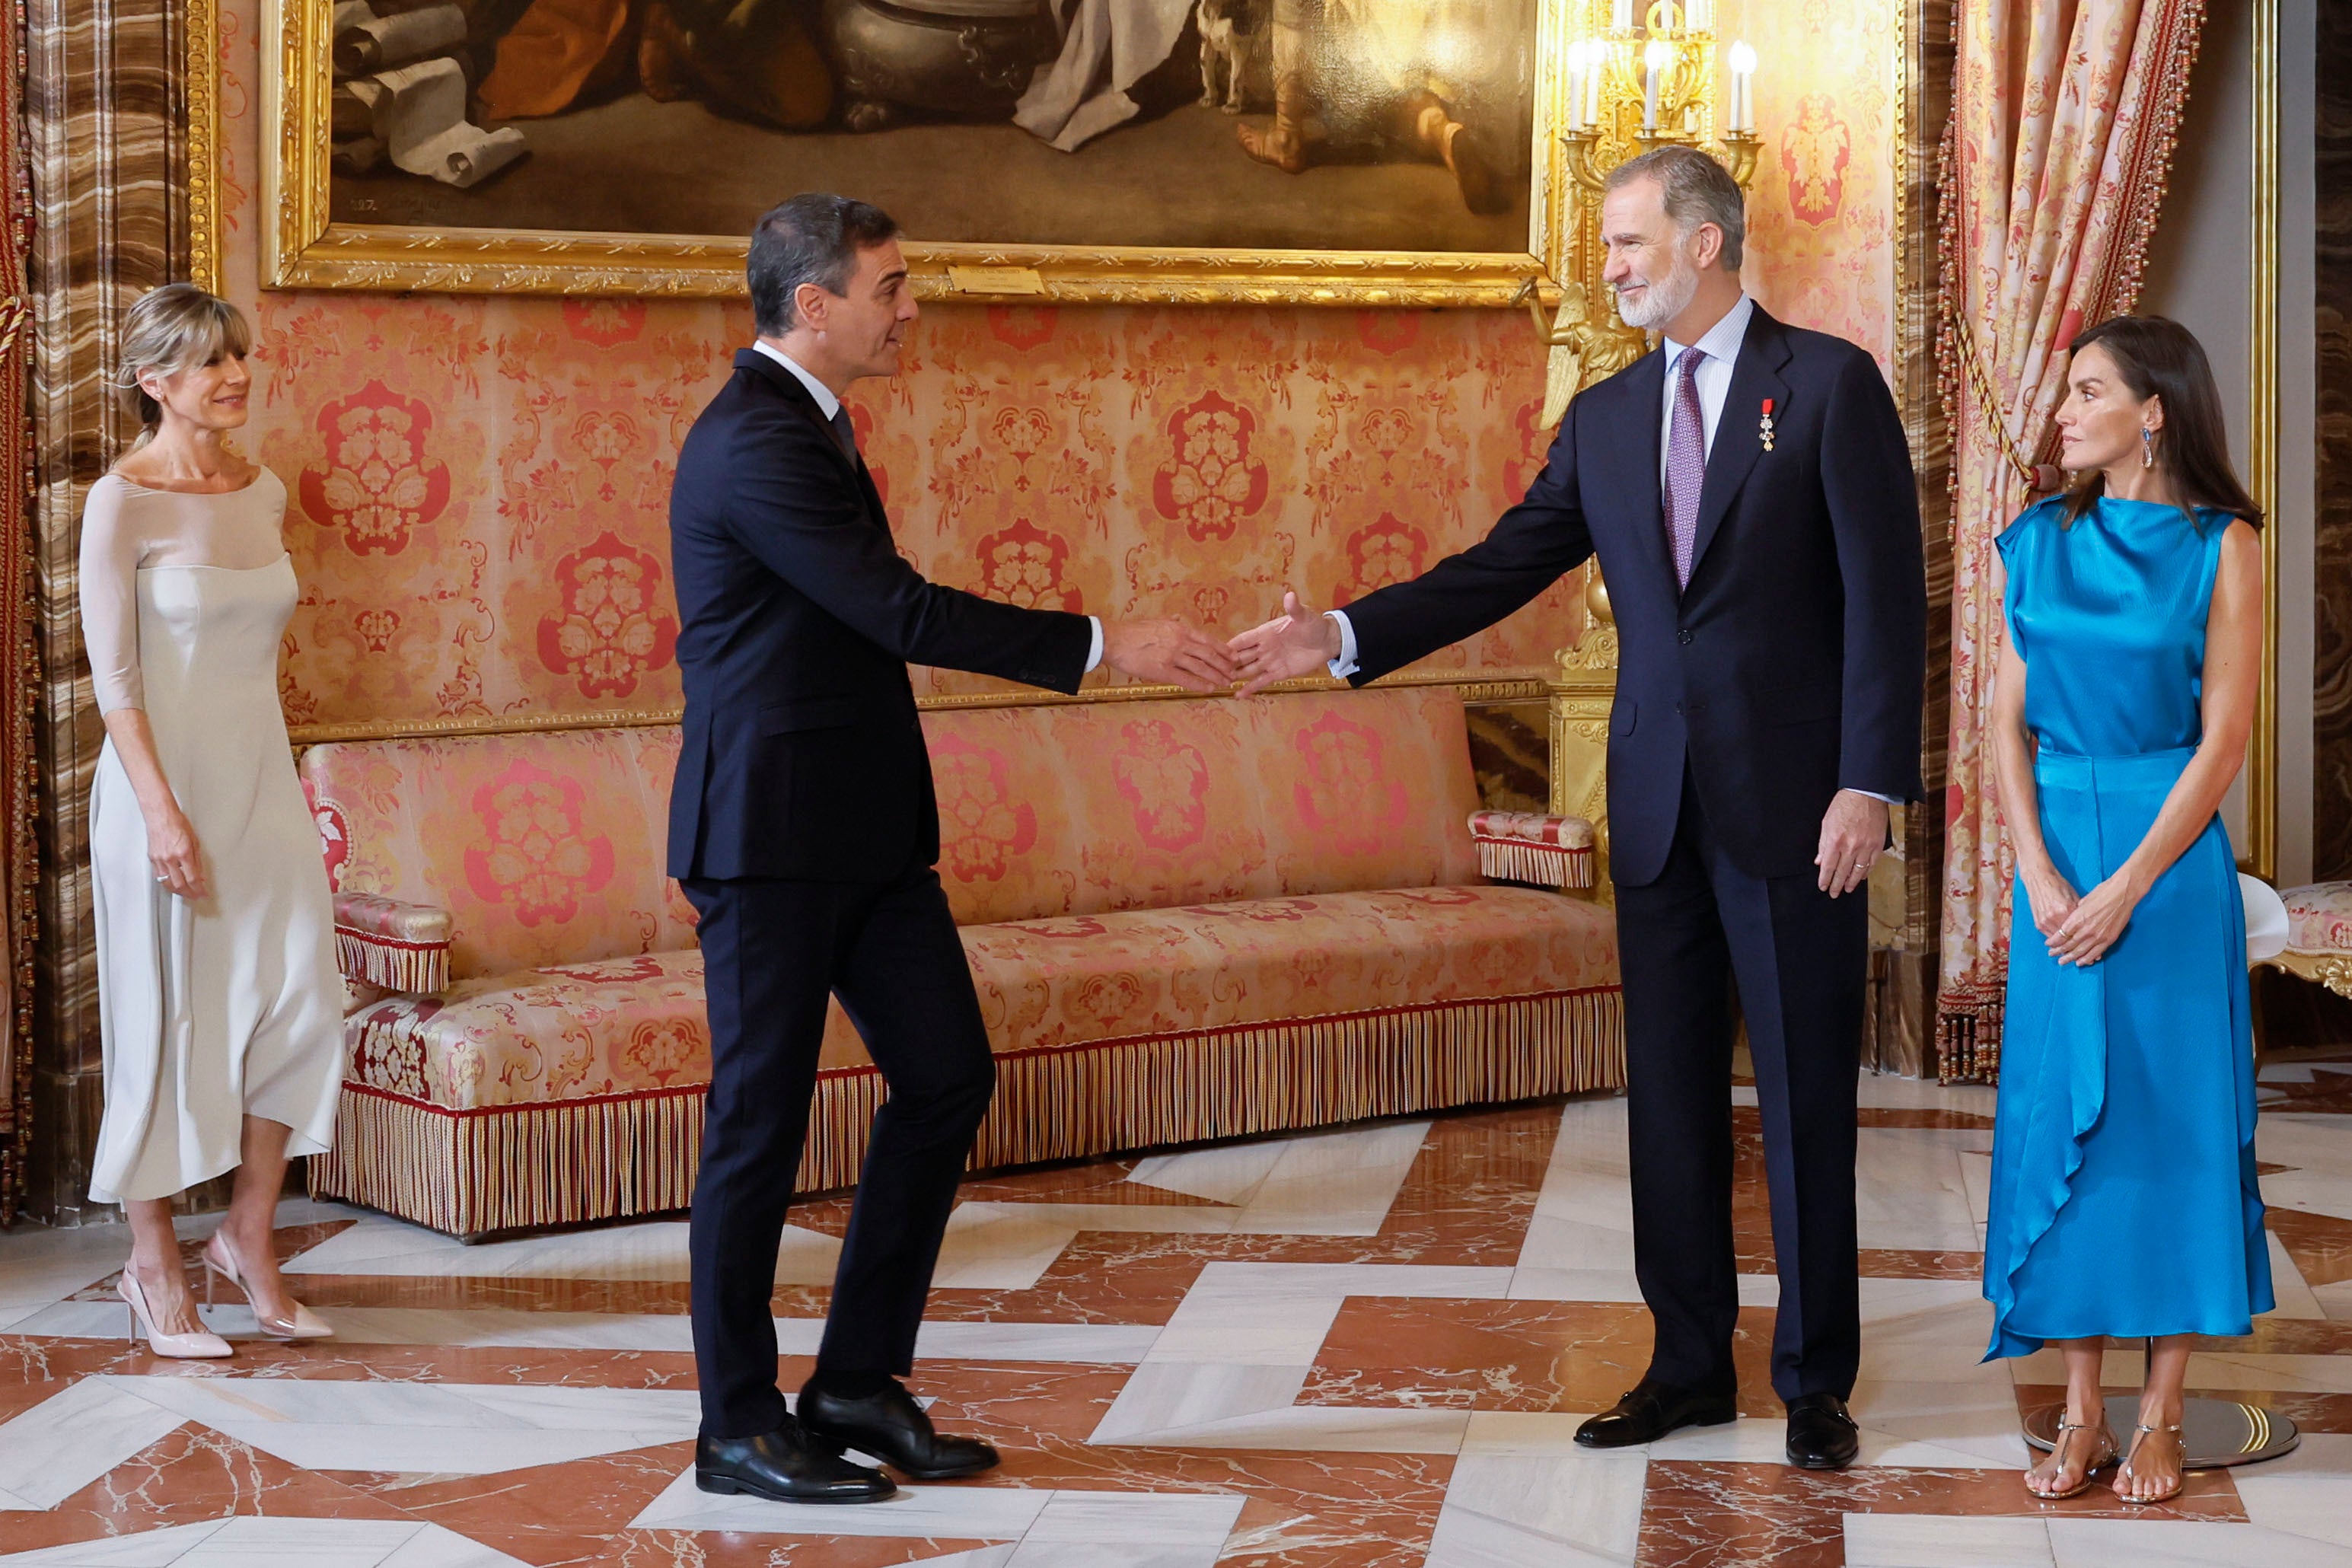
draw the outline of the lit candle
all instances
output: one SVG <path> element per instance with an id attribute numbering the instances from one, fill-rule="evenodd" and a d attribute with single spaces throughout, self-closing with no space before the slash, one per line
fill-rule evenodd
<path id="1" fill-rule="evenodd" d="M 1612 29 L 1620 33 L 1630 31 L 1633 25 L 1633 0 L 1614 0 L 1612 10 Z"/>
<path id="2" fill-rule="evenodd" d="M 1610 55 L 1609 47 L 1599 39 L 1588 40 L 1588 63 L 1585 75 L 1586 105 L 1582 118 L 1587 125 L 1597 125 L 1601 118 L 1602 86 L 1607 70 Z"/>
<path id="3" fill-rule="evenodd" d="M 1582 131 L 1584 127 L 1585 79 L 1588 57 L 1585 43 L 1580 40 L 1570 45 L 1567 52 L 1568 83 L 1567 130 L 1572 133 Z"/>
<path id="4" fill-rule="evenodd" d="M 1732 99 L 1729 128 L 1735 132 L 1749 132 L 1754 129 L 1754 113 L 1752 95 L 1753 76 L 1758 63 L 1757 54 L 1751 46 L 1742 40 L 1734 43 L 1728 54 L 1732 73 Z"/>
<path id="5" fill-rule="evenodd" d="M 1675 52 L 1672 46 L 1662 39 L 1653 39 L 1644 52 L 1644 103 L 1643 129 L 1645 133 L 1654 133 L 1658 125 L 1662 76 L 1672 65 Z"/>

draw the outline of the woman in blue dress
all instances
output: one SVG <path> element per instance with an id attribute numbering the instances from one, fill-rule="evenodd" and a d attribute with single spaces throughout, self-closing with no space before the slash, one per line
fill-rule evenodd
<path id="1" fill-rule="evenodd" d="M 2220 397 L 2204 351 L 2187 330 L 2163 318 L 2120 317 L 2077 337 L 2057 423 L 2073 491 L 2030 508 L 1997 541 L 2009 630 L 1996 679 L 1992 723 L 1998 787 L 2018 867 L 1984 1277 L 1995 1318 L 1988 1360 L 2059 1345 L 2067 1367 L 2067 1410 L 2055 1449 L 2025 1476 L 2037 1497 L 2072 1497 L 2114 1463 L 2113 1490 L 2124 1502 L 2159 1503 L 2181 1489 L 2179 1425 L 2191 1335 L 2242 1336 L 2273 1304 L 2254 1159 L 2255 1101 L 2242 903 L 2219 805 L 2242 763 L 2254 712 L 2263 636 L 2260 513 L 2230 469 Z M 2100 1361 L 2108 1337 L 2154 1340 L 2136 1431 L 2121 1448 L 2104 1417 Z"/>

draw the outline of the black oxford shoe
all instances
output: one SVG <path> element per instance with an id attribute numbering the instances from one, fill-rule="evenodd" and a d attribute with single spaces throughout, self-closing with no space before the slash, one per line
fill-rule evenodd
<path id="1" fill-rule="evenodd" d="M 811 1436 L 874 1457 L 913 1479 L 928 1481 L 957 1479 L 987 1470 L 1000 1463 L 996 1450 L 985 1440 L 937 1434 L 929 1417 L 904 1386 L 894 1380 L 874 1394 L 853 1399 L 827 1394 L 812 1385 L 803 1388 L 795 1408 L 800 1423 Z"/>
<path id="2" fill-rule="evenodd" d="M 1819 1470 L 1843 1469 L 1855 1458 L 1858 1449 L 1858 1426 L 1849 1414 L 1843 1398 L 1825 1393 L 1801 1396 L 1788 1405 L 1786 1451 L 1790 1463 L 1802 1468 Z"/>
<path id="3" fill-rule="evenodd" d="M 1727 1394 L 1706 1394 L 1644 1380 L 1610 1409 L 1583 1422 L 1575 1434 L 1575 1443 L 1587 1447 L 1612 1448 L 1651 1443 L 1684 1426 L 1719 1425 L 1738 1418 L 1736 1397 Z"/>
<path id="4" fill-rule="evenodd" d="M 877 1470 L 846 1461 L 832 1445 L 810 1439 L 788 1416 L 785 1426 L 772 1433 L 747 1438 L 698 1438 L 695 1479 L 699 1490 L 725 1495 L 746 1494 L 784 1503 L 859 1503 L 883 1500 L 895 1493 L 895 1485 Z"/>

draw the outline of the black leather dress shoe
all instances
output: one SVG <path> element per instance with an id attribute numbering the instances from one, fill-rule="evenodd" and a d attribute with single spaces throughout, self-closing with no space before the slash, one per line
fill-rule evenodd
<path id="1" fill-rule="evenodd" d="M 1853 1462 L 1858 1450 L 1858 1426 L 1849 1414 L 1843 1398 L 1825 1393 L 1801 1396 L 1788 1405 L 1786 1452 L 1790 1464 L 1807 1469 L 1842 1469 Z"/>
<path id="2" fill-rule="evenodd" d="M 772 1433 L 747 1438 L 698 1438 L 695 1479 L 700 1491 L 722 1494 L 746 1494 L 787 1503 L 857 1503 L 884 1500 L 895 1493 L 895 1485 L 877 1470 L 846 1461 L 832 1445 L 809 1438 L 788 1416 L 785 1426 Z"/>
<path id="3" fill-rule="evenodd" d="M 1000 1458 L 992 1445 L 982 1439 L 939 1435 L 926 1414 L 902 1384 L 893 1381 L 876 1394 L 853 1399 L 824 1393 L 812 1384 L 803 1388 L 795 1407 L 799 1421 L 810 1435 L 877 1458 L 915 1480 L 943 1480 L 971 1475 L 997 1466 Z"/>
<path id="4" fill-rule="evenodd" d="M 1736 1397 L 1727 1394 L 1706 1394 L 1644 1380 L 1610 1409 L 1583 1422 L 1575 1434 L 1575 1442 L 1586 1447 L 1608 1448 L 1635 1446 L 1652 1442 L 1685 1426 L 1719 1425 L 1738 1418 Z"/>

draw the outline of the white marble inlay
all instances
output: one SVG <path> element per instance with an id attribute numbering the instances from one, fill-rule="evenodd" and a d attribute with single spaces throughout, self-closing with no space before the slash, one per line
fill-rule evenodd
<path id="1" fill-rule="evenodd" d="M 2336 1173 L 2293 1170 L 2262 1175 L 2259 1185 L 2264 1201 L 2270 1206 L 2352 1220 L 2352 1182 Z"/>
<path id="2" fill-rule="evenodd" d="M 2266 1231 L 2277 1317 L 2284 1319 L 2325 1320 L 2328 1314 L 2277 1234 Z"/>
<path id="3" fill-rule="evenodd" d="M 525 1568 L 519 1560 L 439 1526 L 408 1520 L 318 1519 L 277 1515 L 236 1517 L 0 1555 L 5 1568 L 253 1568 L 264 1564 L 284 1564 L 286 1568 Z"/>
<path id="4" fill-rule="evenodd" d="M 490 1474 L 691 1439 L 699 1426 L 698 1401 L 693 1389 L 626 1389 L 562 1385 L 478 1384 L 155 1374 L 96 1376 L 84 1382 L 135 1397 L 180 1419 L 194 1420 L 289 1462 L 310 1469 L 448 1474 Z"/>
<path id="5" fill-rule="evenodd" d="M 86 1377 L 0 1425 L 0 1510 L 48 1510 L 180 1427 L 186 1417 L 112 1385 L 114 1379 Z"/>
<path id="6" fill-rule="evenodd" d="M 1864 1248 L 1965 1251 L 1978 1248 L 1978 1229 L 1961 1163 L 1962 1153 L 1990 1151 L 1991 1130 L 1969 1130 L 1864 1127 L 1858 1131 L 1856 1173 L 1858 1239 Z"/>
<path id="7" fill-rule="evenodd" d="M 1157 1157 L 1141 1163 L 1129 1180 L 1200 1196 L 1233 1195 L 1237 1201 L 1180 1205 L 994 1201 L 961 1203 L 950 1215 L 935 1279 L 940 1289 L 1030 1289 L 1082 1232 L 1172 1234 L 1370 1236 L 1378 1233 L 1426 1137 L 1428 1122 L 1415 1121 Z"/>
<path id="8" fill-rule="evenodd" d="M 339 1342 L 485 1348 L 571 1349 L 604 1352 L 692 1352 L 690 1320 L 684 1313 L 660 1314 L 536 1312 L 488 1309 L 373 1308 L 335 1306 L 315 1309 L 335 1330 Z M 1144 1357 L 1160 1330 L 1152 1325 L 1038 1323 L 932 1321 L 919 1329 L 917 1355 L 926 1359 L 1129 1365 Z M 68 1300 L 41 1310 L 13 1331 L 27 1337 L 86 1338 L 120 1336 L 123 1325 L 120 1303 Z M 776 1319 L 780 1354 L 814 1354 L 823 1332 L 823 1319 Z M 240 1302 L 201 1310 L 208 1326 L 232 1340 L 258 1334 L 249 1306 Z"/>
<path id="9" fill-rule="evenodd" d="M 1931 1079 L 1912 1079 L 1892 1074 L 1877 1074 L 1864 1071 L 1858 1079 L 1858 1105 L 1864 1109 L 1948 1110 L 1990 1117 L 1994 1114 L 1999 1090 L 1991 1086 L 1942 1085 Z"/>
<path id="10" fill-rule="evenodd" d="M 1055 1490 L 1007 1561 L 1007 1568 L 1213 1568 L 1247 1500 L 1234 1493 L 1142 1494 Z"/>
<path id="11" fill-rule="evenodd" d="M 2253 1524 L 2210 1521 L 2111 1520 L 2061 1517 L 2046 1521 L 2054 1568 L 2352 1568 L 2352 1550 Z"/>
<path id="12" fill-rule="evenodd" d="M 1245 1500 L 1237 1494 L 1123 1492 L 984 1487 L 908 1487 L 883 1502 L 856 1505 L 792 1505 L 747 1497 L 708 1494 L 697 1489 L 689 1467 L 631 1521 L 630 1529 L 796 1535 L 1018 1542 L 1020 1547 L 1003 1557 L 977 1560 L 1038 1568 L 1206 1568 L 1214 1562 Z"/>
<path id="13" fill-rule="evenodd" d="M 1523 1415 L 1474 1413 L 1433 1531 L 1427 1568 L 1545 1568 L 1632 1564 L 1637 1546 L 1646 1461 L 1638 1452 L 1580 1450 L 1569 1439 L 1580 1415 Z"/>
<path id="14" fill-rule="evenodd" d="M 2001 1368 L 1992 1365 L 1970 1382 L 1864 1382 L 1855 1384 L 1849 1408 L 1864 1435 L 1862 1463 L 1927 1468 L 2025 1468 L 2030 1458 L 2021 1432 L 2014 1385 Z"/>
<path id="15" fill-rule="evenodd" d="M 1846 1568 L 2054 1568 L 2051 1542 L 2043 1520 L 2033 1518 L 1850 1513 L 1843 1516 Z"/>
<path id="16" fill-rule="evenodd" d="M 2299 1170 L 2352 1179 L 2352 1115 L 2331 1113 L 2304 1113 L 2267 1111 L 2259 1118 L 2256 1135 L 2257 1155 L 2262 1162 L 2295 1167 Z M 2262 1178 L 2265 1190 L 2273 1177 Z"/>
<path id="17" fill-rule="evenodd" d="M 688 1226 L 684 1221 L 649 1221 L 593 1230 L 474 1245 L 386 1216 L 371 1215 L 285 1263 L 286 1273 L 455 1278 L 519 1278 L 681 1282 L 688 1279 Z M 787 1226 L 780 1250 L 777 1279 L 783 1284 L 828 1285 L 833 1279 L 839 1248 L 838 1239 L 796 1226 Z"/>

